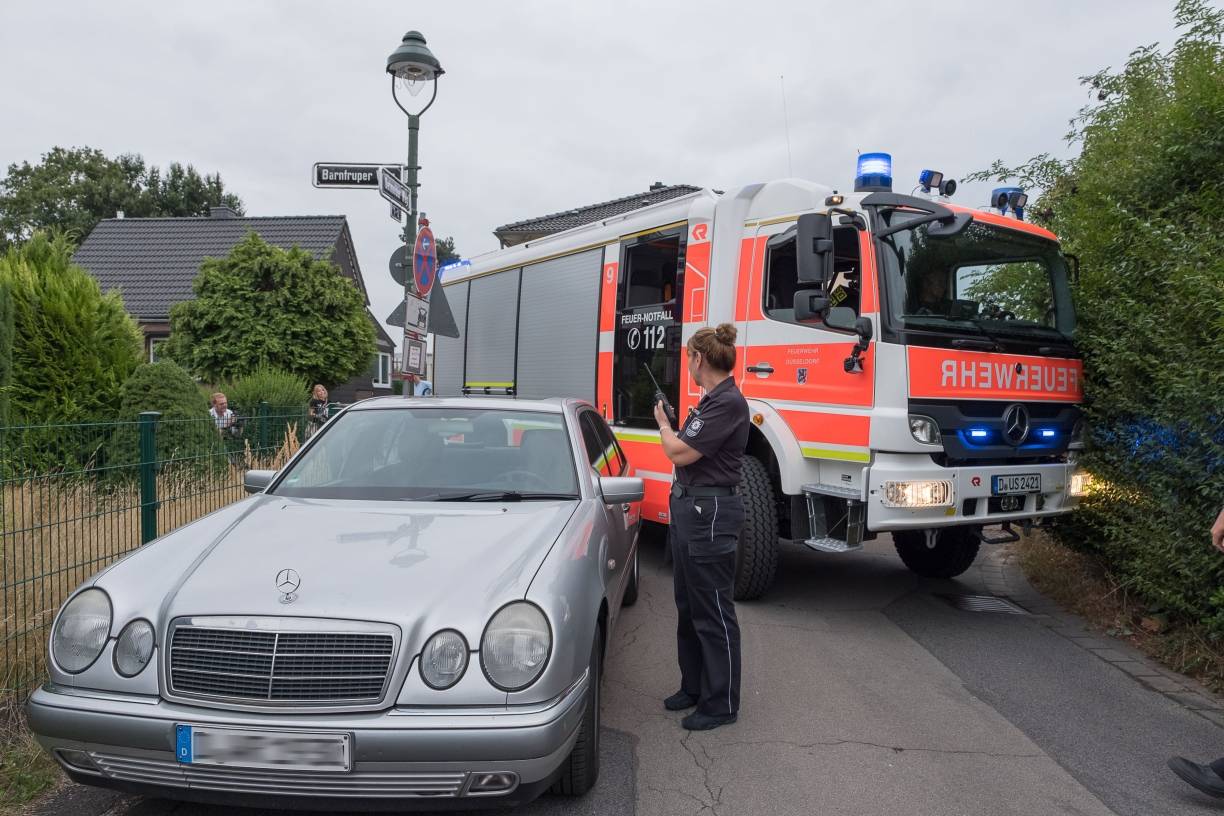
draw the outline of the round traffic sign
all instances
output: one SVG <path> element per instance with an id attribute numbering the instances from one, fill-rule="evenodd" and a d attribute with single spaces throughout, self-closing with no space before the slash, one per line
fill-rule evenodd
<path id="1" fill-rule="evenodd" d="M 436 247 L 433 232 L 428 226 L 423 226 L 418 233 L 413 254 L 413 273 L 418 295 L 423 298 L 427 296 L 437 277 L 437 262 Z"/>
<path id="2" fill-rule="evenodd" d="M 407 277 L 409 264 L 407 246 L 401 245 L 394 252 L 389 261 L 389 269 L 392 277 L 401 287 L 405 284 Z"/>

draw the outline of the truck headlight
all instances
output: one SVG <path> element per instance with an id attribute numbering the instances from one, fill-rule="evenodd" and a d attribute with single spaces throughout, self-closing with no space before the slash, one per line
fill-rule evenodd
<path id="1" fill-rule="evenodd" d="M 922 480 L 918 481 L 884 481 L 883 506 L 894 508 L 927 508 L 951 506 L 953 502 L 953 491 L 952 482 L 945 480 Z"/>
<path id="2" fill-rule="evenodd" d="M 1092 479 L 1091 475 L 1085 472 L 1080 472 L 1072 475 L 1069 485 L 1068 492 L 1069 496 L 1074 497 L 1081 497 L 1087 494 L 1092 486 Z"/>
<path id="3" fill-rule="evenodd" d="M 155 637 L 152 625 L 147 620 L 137 619 L 126 625 L 116 640 L 113 659 L 117 672 L 124 677 L 133 677 L 141 672 L 147 665 L 153 654 L 155 642 Z"/>
<path id="4" fill-rule="evenodd" d="M 537 679 L 549 659 L 551 648 L 551 634 L 547 619 L 539 608 L 529 602 L 514 602 L 504 607 L 493 616 L 485 630 L 481 646 L 481 661 L 485 674 L 493 685 L 504 691 L 517 691 L 527 687 Z"/>
<path id="5" fill-rule="evenodd" d="M 920 415 L 910 415 L 908 420 L 911 434 L 916 441 L 925 444 L 940 444 L 942 439 L 938 424 L 932 418 Z"/>
<path id="6" fill-rule="evenodd" d="M 462 677 L 468 665 L 469 652 L 467 643 L 461 634 L 454 630 L 444 630 L 435 634 L 426 644 L 421 653 L 420 662 L 420 670 L 423 681 L 431 688 L 438 690 L 444 690 L 456 684 Z"/>
<path id="7" fill-rule="evenodd" d="M 111 602 L 105 592 L 96 588 L 90 588 L 74 596 L 63 608 L 55 624 L 51 640 L 51 652 L 54 662 L 66 672 L 73 674 L 82 672 L 91 666 L 101 653 L 108 639 L 112 616 Z"/>

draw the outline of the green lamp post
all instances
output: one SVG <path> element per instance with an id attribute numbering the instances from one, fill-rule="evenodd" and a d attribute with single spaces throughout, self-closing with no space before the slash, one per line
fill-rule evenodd
<path id="1" fill-rule="evenodd" d="M 410 254 L 416 241 L 418 211 L 418 133 L 420 116 L 433 105 L 437 95 L 437 80 L 444 72 L 440 63 L 427 46 L 424 36 L 415 30 L 405 34 L 400 45 L 387 59 L 386 72 L 391 75 L 393 97 L 397 105 L 408 117 L 409 139 L 406 183 L 410 190 L 411 208 L 404 231 L 404 238 Z M 405 91 L 411 99 L 418 97 L 427 84 L 432 86 L 429 101 L 415 113 L 409 109 L 399 97 L 399 91 Z M 406 294 L 412 294 L 412 275 L 407 275 L 406 280 Z"/>

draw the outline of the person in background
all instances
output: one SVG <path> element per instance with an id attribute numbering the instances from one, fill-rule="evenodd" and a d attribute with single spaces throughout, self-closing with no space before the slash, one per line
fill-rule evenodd
<path id="1" fill-rule="evenodd" d="M 327 421 L 329 409 L 328 390 L 321 384 L 315 384 L 312 390 L 312 395 L 308 405 L 308 417 L 307 438 L 313 435 Z"/>
<path id="2" fill-rule="evenodd" d="M 1201 792 L 1219 798 L 1224 798 L 1224 756 L 1208 764 L 1200 764 L 1176 755 L 1168 760 L 1168 767 L 1181 779 Z M 1210 530 L 1212 544 L 1218 550 L 1224 553 L 1224 509 L 1222 509 Z"/>
<path id="3" fill-rule="evenodd" d="M 211 396 L 209 414 L 219 432 L 223 434 L 227 432 L 233 433 L 237 427 L 235 414 L 229 409 L 226 395 L 221 392 L 216 392 Z"/>

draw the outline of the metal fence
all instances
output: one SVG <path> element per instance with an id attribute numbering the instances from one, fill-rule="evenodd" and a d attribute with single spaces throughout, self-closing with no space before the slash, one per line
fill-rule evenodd
<path id="1" fill-rule="evenodd" d="M 264 403 L 223 429 L 211 417 L 182 419 L 146 412 L 133 421 L 0 427 L 0 691 L 23 689 L 43 677 L 48 629 L 61 603 L 78 584 L 103 567 L 151 540 L 243 497 L 242 478 L 248 468 L 278 468 L 293 454 L 310 431 L 305 408 L 278 409 Z"/>

